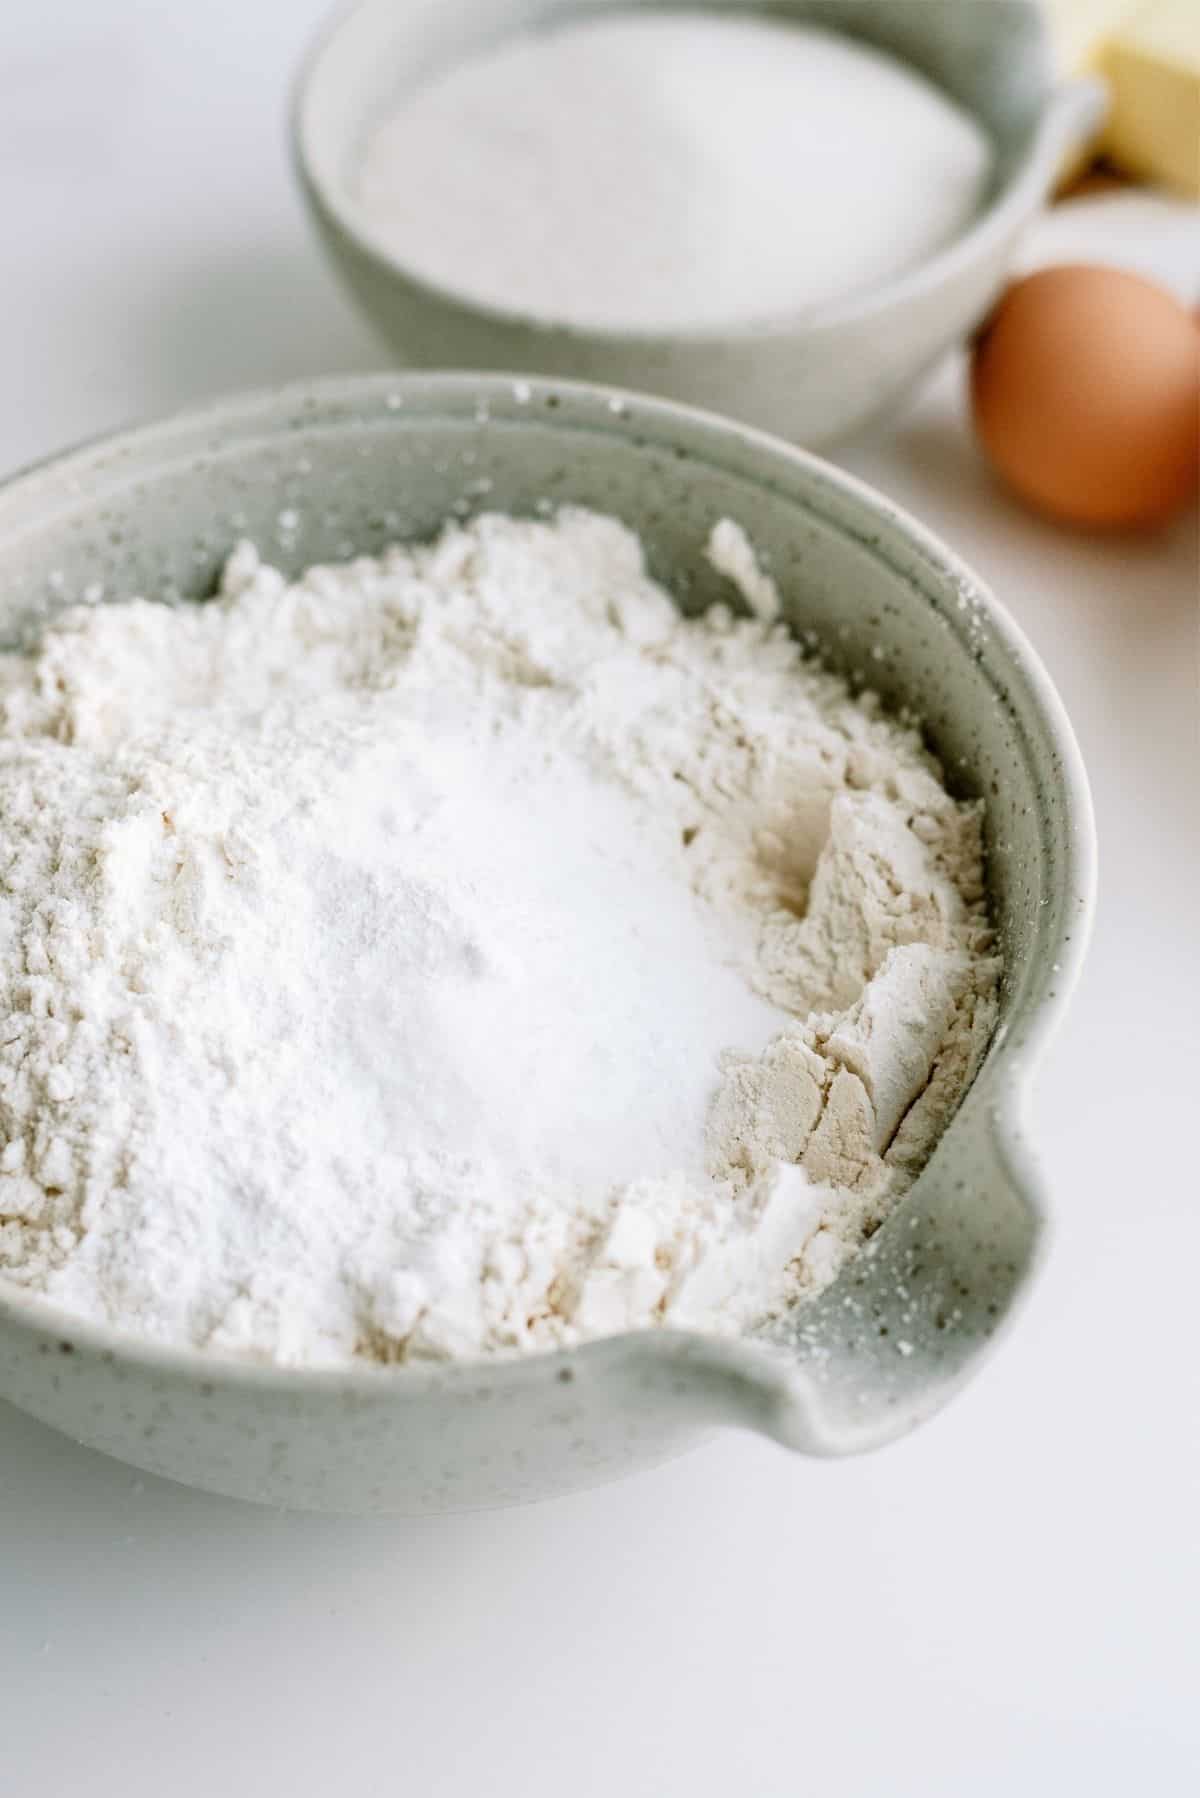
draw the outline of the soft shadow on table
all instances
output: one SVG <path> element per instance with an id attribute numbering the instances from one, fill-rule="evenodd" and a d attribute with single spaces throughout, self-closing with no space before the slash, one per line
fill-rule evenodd
<path id="1" fill-rule="evenodd" d="M 136 324 L 142 353 L 149 363 L 145 376 L 147 387 L 158 393 L 175 391 L 180 405 L 243 388 L 270 385 L 308 376 L 370 371 L 388 367 L 394 360 L 382 342 L 359 316 L 307 242 L 247 245 L 219 256 L 207 255 L 190 268 L 175 267 L 161 290 L 147 295 Z"/>
<path id="2" fill-rule="evenodd" d="M 714 1540 L 733 1540 L 746 1516 L 746 1484 L 760 1460 L 775 1457 L 778 1474 L 790 1465 L 771 1444 L 727 1438 L 632 1480 L 532 1506 L 443 1517 L 331 1517 L 278 1511 L 200 1493 L 145 1474 L 76 1445 L 0 1402 L 0 1690 L 16 1675 L 76 1679 L 102 1660 L 113 1688 L 139 1693 L 146 1682 L 208 1676 L 236 1640 L 239 1655 L 301 1670 L 310 1664 L 314 1634 L 329 1633 L 347 1654 L 362 1639 L 375 1643 L 396 1676 L 405 1667 L 454 1673 L 464 1640 L 495 1651 L 494 1698 L 502 1713 L 527 1677 L 508 1653 L 511 1638 L 547 1627 L 540 1590 L 585 1584 L 590 1614 L 645 1585 L 644 1556 L 688 1591 Z M 579 1544 L 590 1533 L 606 1546 L 582 1566 Z M 169 1676 L 157 1671 L 164 1653 L 177 1665 Z M 146 1624 L 150 1593 L 157 1622 Z"/>
<path id="3" fill-rule="evenodd" d="M 130 1613 L 136 1588 L 158 1587 L 168 1609 L 177 1604 L 200 1616 L 244 1617 L 250 1607 L 265 1621 L 299 1601 L 372 1610 L 379 1602 L 380 1571 L 409 1594 L 416 1612 L 432 1611 L 446 1582 L 471 1584 L 499 1550 L 527 1567 L 537 1563 L 539 1535 L 551 1544 L 572 1528 L 572 1501 L 534 1508 L 541 1520 L 531 1526 L 529 1510 L 429 1518 L 324 1516 L 275 1510 L 190 1489 L 139 1471 L 72 1442 L 0 1401 L 0 1582 L 5 1608 L 55 1648 L 64 1591 L 77 1593 L 76 1609 L 93 1622 Z M 0 1669 L 5 1665 L 4 1628 L 0 1621 Z"/>

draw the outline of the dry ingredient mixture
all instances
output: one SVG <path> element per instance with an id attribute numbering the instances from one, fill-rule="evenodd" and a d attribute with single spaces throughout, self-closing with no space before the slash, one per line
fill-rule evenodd
<path id="1" fill-rule="evenodd" d="M 418 276 L 503 310 L 600 329 L 698 329 L 785 316 L 879 283 L 921 263 L 959 234 L 979 209 L 990 177 L 991 147 L 971 117 L 913 69 L 864 43 L 795 22 L 685 11 L 606 14 L 516 36 L 425 81 L 368 138 L 355 182 L 356 200 L 372 234 Z"/>
<path id="2" fill-rule="evenodd" d="M 0 1278 L 156 1339 L 302 1363 L 441 1357 L 548 1346 L 653 1323 L 735 1332 L 826 1283 L 916 1175 L 974 1072 L 993 1026 L 997 969 L 983 906 L 979 808 L 949 798 L 917 732 L 806 661 L 775 617 L 779 598 L 735 524 L 714 530 L 710 558 L 739 582 L 753 617 L 719 606 L 689 623 L 644 572 L 639 542 L 614 519 L 572 510 L 544 523 L 488 515 L 419 546 L 286 579 L 243 543 L 209 604 L 76 606 L 51 625 L 34 654 L 0 656 Z"/>

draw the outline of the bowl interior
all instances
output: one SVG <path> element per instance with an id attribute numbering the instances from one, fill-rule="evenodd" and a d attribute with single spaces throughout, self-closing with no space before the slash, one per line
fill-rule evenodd
<path id="1" fill-rule="evenodd" d="M 825 1371 L 820 1424 L 797 1424 L 791 1440 L 875 1441 L 910 1423 L 960 1376 L 1021 1282 L 1034 1253 L 1041 1211 L 1024 1169 L 1013 1170 L 1013 1074 L 1036 1043 L 1078 963 L 1091 888 L 1089 812 L 1068 729 L 1048 685 L 1019 635 L 948 552 L 878 496 L 814 458 L 700 413 L 594 388 L 492 377 L 410 375 L 333 381 L 236 400 L 91 446 L 27 474 L 0 492 L 0 639 L 19 646 L 60 607 L 142 595 L 186 602 L 210 594 L 223 557 L 245 535 L 288 572 L 435 532 L 446 518 L 494 508 L 527 515 L 569 502 L 615 513 L 642 536 L 651 569 L 689 610 L 733 595 L 702 555 L 712 523 L 728 514 L 741 522 L 782 588 L 791 621 L 836 668 L 918 713 L 957 793 L 986 797 L 990 896 L 1006 962 L 1000 1038 L 956 1121 L 903 1208 L 821 1301 L 797 1314 L 785 1333 L 793 1356 L 815 1355 Z"/>
<path id="2" fill-rule="evenodd" d="M 330 209 L 352 216 L 359 234 L 373 240 L 372 229 L 358 211 L 353 188 L 366 137 L 410 91 L 457 61 L 518 32 L 576 16 L 628 10 L 640 0 L 409 0 L 400 8 L 390 0 L 365 0 L 338 18 L 309 61 L 297 90 L 297 130 L 307 170 Z M 920 0 L 920 4 L 897 4 L 895 0 L 719 0 L 708 10 L 743 12 L 813 23 L 859 39 L 908 62 L 954 98 L 986 128 L 995 150 L 991 197 L 1001 192 L 1027 153 L 1050 85 L 1045 33 L 1036 0 L 989 0 L 988 4 L 963 4 L 963 0 Z M 649 0 L 654 10 L 696 10 L 696 0 Z M 394 251 L 375 245 L 385 261 L 396 261 Z"/>
<path id="3" fill-rule="evenodd" d="M 1066 824 L 1061 797 L 1044 778 L 1055 758 L 1033 711 L 1026 713 L 1012 638 L 1000 638 L 969 577 L 887 504 L 814 458 L 667 404 L 556 383 L 486 377 L 409 375 L 324 383 L 245 399 L 105 442 L 32 473 L 0 494 L 0 642 L 19 645 L 62 606 L 143 595 L 174 600 L 209 596 L 232 544 L 248 536 L 285 572 L 378 550 L 392 540 L 428 538 L 448 519 L 491 509 L 530 515 L 567 503 L 613 512 L 639 533 L 652 572 L 689 612 L 736 596 L 703 555 L 709 529 L 724 514 L 740 521 L 786 596 L 791 621 L 828 664 L 918 715 L 956 794 L 986 797 L 991 895 L 1010 965 L 1008 987 L 1021 982 L 1056 886 L 1055 844 Z"/>

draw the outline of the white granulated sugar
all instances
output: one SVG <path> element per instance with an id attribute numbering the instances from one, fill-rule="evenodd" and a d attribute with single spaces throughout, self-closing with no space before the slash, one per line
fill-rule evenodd
<path id="1" fill-rule="evenodd" d="M 927 259 L 964 229 L 982 204 L 992 155 L 975 121 L 916 71 L 871 47 L 813 27 L 775 20 L 674 11 L 609 14 L 520 35 L 437 73 L 409 93 L 367 139 L 352 194 L 372 235 L 418 276 L 499 309 L 601 329 L 698 329 L 786 316 L 882 282 Z"/>
<path id="2" fill-rule="evenodd" d="M 66 611 L 31 656 L 0 657 L 0 1271 L 78 1312 L 160 1339 L 300 1363 L 452 1356 L 551 1345 L 659 1322 L 736 1332 L 826 1282 L 915 1176 L 974 1071 L 993 1025 L 996 969 L 983 910 L 978 809 L 950 800 L 917 735 L 803 660 L 781 626 L 718 608 L 688 623 L 644 573 L 638 542 L 615 520 L 571 510 L 546 523 L 487 516 L 436 541 L 286 580 L 243 544 L 228 561 L 220 597 L 200 607 L 129 602 Z M 711 549 L 773 613 L 744 536 L 723 524 Z"/>

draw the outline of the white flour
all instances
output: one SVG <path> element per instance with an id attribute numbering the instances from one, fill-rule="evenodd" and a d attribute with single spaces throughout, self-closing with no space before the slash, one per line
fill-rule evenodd
<path id="1" fill-rule="evenodd" d="M 990 149 L 970 117 L 914 71 L 878 51 L 809 26 L 685 12 L 608 15 L 519 36 L 435 76 L 409 94 L 367 141 L 355 188 L 362 214 L 375 235 L 418 275 L 498 308 L 603 329 L 704 328 L 781 316 L 872 286 L 928 258 L 962 231 L 980 206 L 990 171 Z"/>
<path id="2" fill-rule="evenodd" d="M 949 800 L 917 736 L 806 664 L 780 627 L 716 610 L 688 624 L 643 572 L 638 544 L 616 521 L 570 511 L 550 525 L 488 516 L 427 546 L 310 572 L 292 586 L 243 545 L 228 562 L 221 599 L 197 608 L 135 602 L 65 613 L 32 657 L 0 657 L 0 1271 L 80 1312 L 159 1338 L 299 1362 L 439 1356 L 546 1345 L 658 1322 L 734 1331 L 827 1280 L 918 1170 L 975 1068 L 993 1022 L 996 968 L 982 911 L 978 810 Z M 713 533 L 712 558 L 745 574 L 761 611 L 777 603 L 734 526 Z"/>

